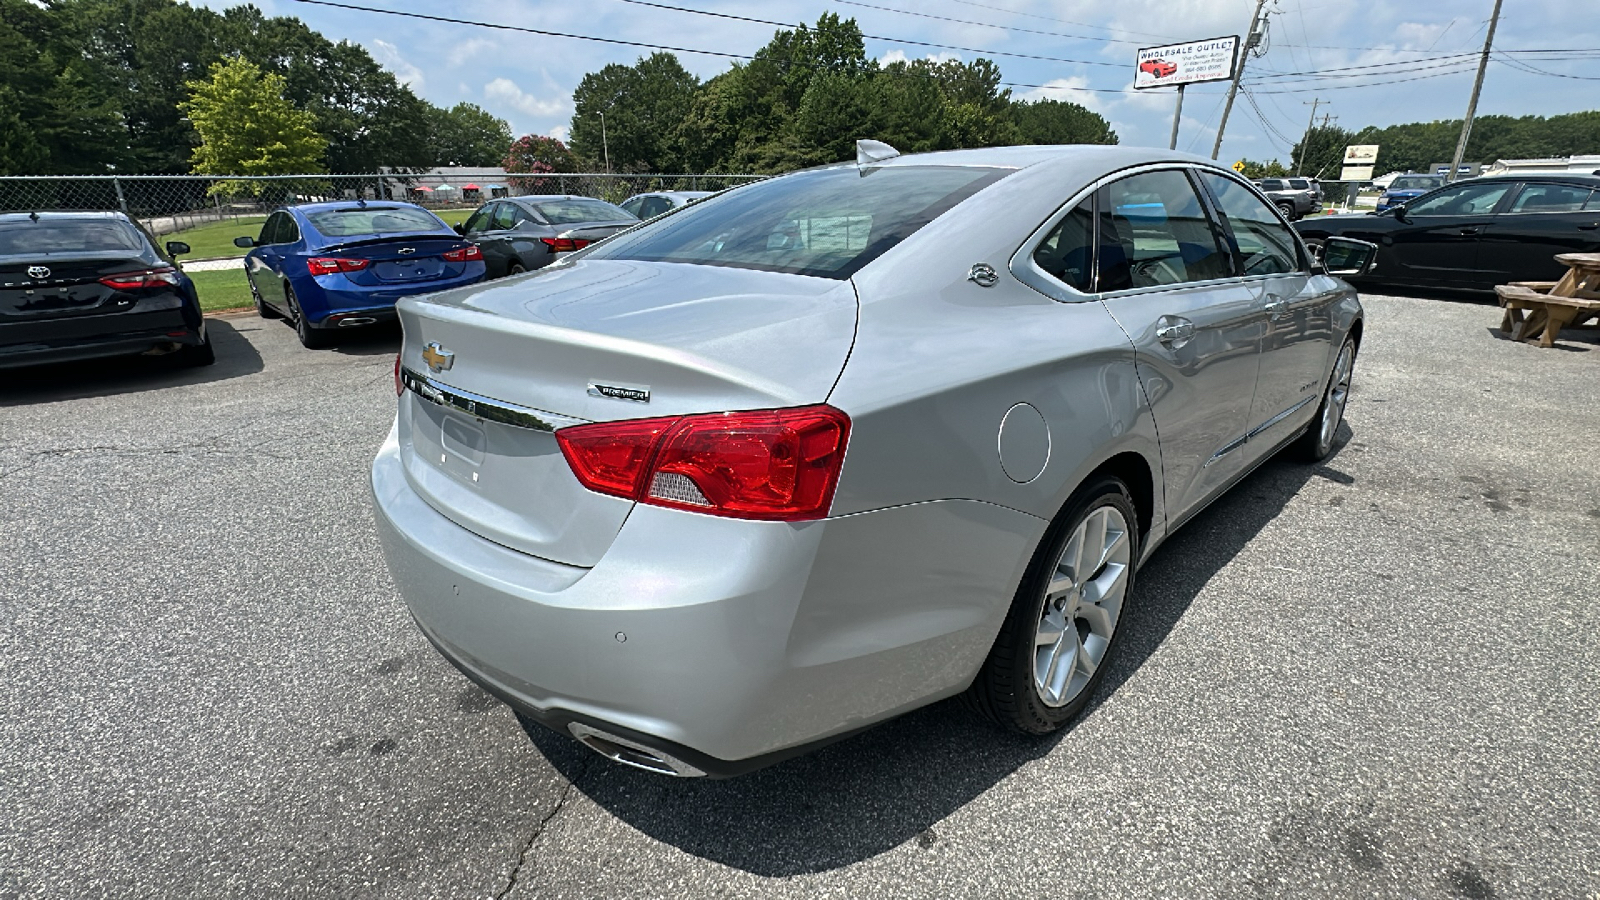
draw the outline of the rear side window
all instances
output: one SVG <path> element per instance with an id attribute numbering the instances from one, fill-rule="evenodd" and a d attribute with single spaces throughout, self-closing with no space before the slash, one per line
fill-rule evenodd
<path id="1" fill-rule="evenodd" d="M 328 237 L 344 237 L 371 234 L 439 231 L 445 228 L 441 221 L 425 211 L 400 207 L 354 207 L 343 209 L 322 210 L 308 214 L 308 218 L 317 231 Z"/>
<path id="2" fill-rule="evenodd" d="M 1182 171 L 1168 170 L 1136 174 L 1102 187 L 1098 192 L 1099 240 L 1098 287 L 1101 292 L 1203 281 L 1231 276 L 1232 257 L 1222 248 L 1194 189 Z"/>
<path id="3" fill-rule="evenodd" d="M 1035 249 L 1033 255 L 1034 262 L 1043 270 L 1069 286 L 1086 293 L 1093 291 L 1093 196 L 1083 201 L 1066 216 Z"/>
<path id="4" fill-rule="evenodd" d="M 1582 211 L 1592 192 L 1590 188 L 1559 184 L 1540 184 L 1533 183 L 1525 185 L 1509 210 L 1513 213 L 1554 213 Z"/>
<path id="5" fill-rule="evenodd" d="M 1289 183 L 1295 190 L 1309 190 L 1311 186 L 1308 180 L 1302 179 L 1290 179 Z"/>
<path id="6" fill-rule="evenodd" d="M 696 203 L 668 217 L 597 246 L 590 257 L 691 263 L 845 279 L 963 200 L 1010 173 L 1009 169 L 981 167 L 891 166 L 864 169 L 848 166 L 802 172 L 734 189 L 710 203 Z"/>
<path id="7" fill-rule="evenodd" d="M 653 197 L 645 200 L 637 214 L 641 219 L 653 218 L 672 209 L 672 202 L 664 197 Z"/>
<path id="8" fill-rule="evenodd" d="M 516 226 L 518 219 L 517 210 L 514 204 L 508 203 L 500 203 L 495 207 L 491 226 L 496 230 L 511 230 Z"/>
<path id="9" fill-rule="evenodd" d="M 1295 240 L 1271 207 L 1242 185 L 1224 176 L 1202 171 L 1200 178 L 1215 198 L 1218 206 L 1232 233 L 1246 275 L 1282 274 L 1297 271 L 1299 256 Z"/>
<path id="10" fill-rule="evenodd" d="M 621 204 L 621 208 L 627 212 L 637 217 L 641 217 L 640 212 L 645 198 L 633 197 Z"/>
<path id="11" fill-rule="evenodd" d="M 108 251 L 143 254 L 151 250 L 140 233 L 128 224 L 112 220 L 55 220 L 41 217 L 38 221 L 24 219 L 0 224 L 0 257 Z"/>

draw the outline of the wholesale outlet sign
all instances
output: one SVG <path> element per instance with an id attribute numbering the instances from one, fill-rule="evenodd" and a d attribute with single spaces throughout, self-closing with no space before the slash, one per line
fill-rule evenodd
<path id="1" fill-rule="evenodd" d="M 1180 44 L 1138 49 L 1134 89 L 1182 86 L 1188 84 L 1232 79 L 1240 43 L 1237 35 Z"/>

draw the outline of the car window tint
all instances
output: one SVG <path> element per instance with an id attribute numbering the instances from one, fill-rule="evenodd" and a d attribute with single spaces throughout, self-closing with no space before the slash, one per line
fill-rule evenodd
<path id="1" fill-rule="evenodd" d="M 464 227 L 465 232 L 479 232 L 488 230 L 490 224 L 491 212 L 493 204 L 481 207 L 470 216 Z"/>
<path id="2" fill-rule="evenodd" d="M 1443 179 L 1438 177 L 1423 176 L 1419 177 L 1397 177 L 1390 184 L 1389 190 L 1393 191 L 1408 190 L 1428 190 L 1443 186 Z"/>
<path id="3" fill-rule="evenodd" d="M 1512 205 L 1509 212 L 1516 213 L 1547 213 L 1572 212 L 1582 210 L 1591 193 L 1590 188 L 1559 184 L 1526 184 Z"/>
<path id="4" fill-rule="evenodd" d="M 1093 202 L 1092 196 L 1078 205 L 1058 224 L 1034 250 L 1033 259 L 1040 268 L 1062 282 L 1080 291 L 1089 292 L 1094 289 L 1092 276 Z"/>
<path id="5" fill-rule="evenodd" d="M 432 214 L 415 208 L 367 206 L 338 209 L 327 209 L 309 213 L 307 217 L 318 232 L 330 237 L 337 237 L 381 233 L 397 233 L 437 231 L 444 227 Z"/>
<path id="6" fill-rule="evenodd" d="M 666 198 L 658 197 L 646 199 L 642 207 L 642 212 L 638 214 L 640 218 L 650 218 L 668 211 L 672 208 L 671 201 Z"/>
<path id="7" fill-rule="evenodd" d="M 300 227 L 291 214 L 283 213 L 275 235 L 275 242 L 281 244 L 294 243 L 300 239 Z"/>
<path id="8" fill-rule="evenodd" d="M 127 224 L 113 220 L 54 220 L 42 217 L 37 221 L 26 219 L 0 224 L 0 257 L 91 251 L 123 251 L 140 255 L 149 249 L 139 232 Z"/>
<path id="9" fill-rule="evenodd" d="M 550 225 L 563 225 L 593 222 L 628 220 L 636 218 L 615 205 L 603 201 L 585 198 L 563 198 L 540 201 L 533 205 L 538 212 Z"/>
<path id="10" fill-rule="evenodd" d="M 1199 176 L 1216 199 L 1222 215 L 1229 225 L 1241 259 L 1243 272 L 1248 275 L 1282 274 L 1299 270 L 1297 245 L 1289 230 L 1281 222 L 1273 209 L 1241 184 L 1219 174 L 1203 172 Z"/>
<path id="11" fill-rule="evenodd" d="M 514 204 L 506 203 L 500 203 L 493 209 L 492 226 L 494 230 L 510 230 L 514 228 L 517 222 L 516 208 Z"/>
<path id="12" fill-rule="evenodd" d="M 846 166 L 806 171 L 741 187 L 721 195 L 716 203 L 696 204 L 652 224 L 598 244 L 589 257 L 695 263 L 845 279 L 961 201 L 1008 174 L 1012 170 L 972 166 L 901 165 L 862 169 Z"/>
<path id="13" fill-rule="evenodd" d="M 1294 189 L 1301 190 L 1310 190 L 1310 183 L 1304 179 L 1290 179 L 1289 183 Z"/>
<path id="14" fill-rule="evenodd" d="M 1101 187 L 1098 198 L 1099 236 L 1098 290 L 1107 291 L 1185 283 L 1225 277 L 1232 273 L 1231 258 L 1223 250 L 1187 177 L 1180 171 L 1170 170 L 1137 174 Z"/>
<path id="15" fill-rule="evenodd" d="M 1589 211 L 1600 210 L 1600 190 L 1596 190 L 1591 195 L 1583 207 L 1584 211 Z"/>
<path id="16" fill-rule="evenodd" d="M 628 199 L 620 207 L 634 216 L 642 218 L 640 211 L 644 202 L 644 198 L 636 197 Z"/>
<path id="17" fill-rule="evenodd" d="M 266 245 L 275 243 L 275 236 L 278 223 L 282 217 L 282 213 L 274 213 L 266 219 L 256 240 L 257 245 Z"/>
<path id="18" fill-rule="evenodd" d="M 1511 181 L 1457 186 L 1426 195 L 1406 206 L 1408 215 L 1480 215 L 1490 213 L 1513 185 Z"/>

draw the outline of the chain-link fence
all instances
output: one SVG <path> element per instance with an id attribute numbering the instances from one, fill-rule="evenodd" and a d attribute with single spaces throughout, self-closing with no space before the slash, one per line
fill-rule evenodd
<path id="1" fill-rule="evenodd" d="M 156 235 L 178 235 L 218 223 L 253 224 L 280 205 L 329 200 L 406 200 L 440 211 L 472 209 L 490 198 L 531 194 L 560 194 L 588 196 L 619 202 L 634 194 L 665 190 L 715 191 L 762 178 L 754 175 L 718 174 L 646 174 L 558 173 L 523 175 L 489 171 L 478 175 L 386 172 L 350 175 L 226 176 L 0 176 L 0 213 L 52 210 L 118 210 L 138 219 Z"/>

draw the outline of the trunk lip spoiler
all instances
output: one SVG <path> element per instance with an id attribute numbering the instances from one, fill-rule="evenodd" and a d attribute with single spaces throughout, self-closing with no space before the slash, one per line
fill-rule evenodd
<path id="1" fill-rule="evenodd" d="M 580 419 L 509 403 L 450 386 L 417 372 L 402 364 L 400 371 L 402 386 L 422 399 L 440 406 L 461 411 L 480 419 L 525 429 L 553 434 L 557 430 L 574 425 L 587 424 L 588 420 Z"/>

